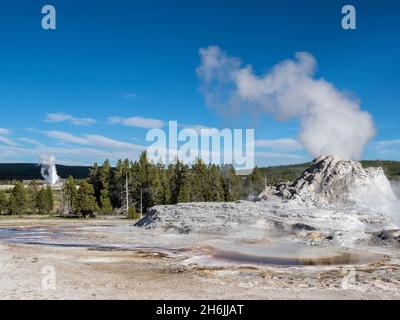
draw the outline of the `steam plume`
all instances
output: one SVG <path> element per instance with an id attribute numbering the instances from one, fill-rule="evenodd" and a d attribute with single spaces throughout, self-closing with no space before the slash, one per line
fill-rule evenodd
<path id="1" fill-rule="evenodd" d="M 49 156 L 44 154 L 40 155 L 41 174 L 44 179 L 51 185 L 56 185 L 59 179 L 56 168 L 55 162 L 56 160 L 54 156 Z"/>
<path id="2" fill-rule="evenodd" d="M 270 72 L 260 76 L 256 75 L 250 66 L 242 66 L 240 59 L 229 56 L 218 47 L 200 48 L 201 64 L 196 71 L 202 82 L 201 88 L 208 105 L 226 113 L 240 111 L 266 113 L 281 121 L 292 119 L 299 119 L 301 126 L 299 140 L 310 154 L 315 157 L 322 155 L 335 154 L 347 159 L 360 160 L 364 146 L 374 136 L 375 131 L 371 114 L 361 110 L 359 102 L 338 90 L 330 83 L 322 79 L 315 79 L 316 61 L 311 54 L 304 52 L 296 53 L 294 60 L 286 60 L 279 63 L 272 68 Z"/>
<path id="3" fill-rule="evenodd" d="M 391 180 L 391 185 L 392 189 L 396 196 L 399 201 L 400 199 L 400 180 L 393 180 L 392 182 Z"/>

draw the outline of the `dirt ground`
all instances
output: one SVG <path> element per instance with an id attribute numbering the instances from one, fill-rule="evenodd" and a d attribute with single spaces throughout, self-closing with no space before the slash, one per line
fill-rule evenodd
<path id="1" fill-rule="evenodd" d="M 400 298 L 400 277 L 399 266 L 391 261 L 381 261 L 368 265 L 354 266 L 349 270 L 347 266 L 272 267 L 233 266 L 229 267 L 208 267 L 184 264 L 181 257 L 171 256 L 161 253 L 138 250 L 121 250 L 105 251 L 80 248 L 8 243 L 0 238 L 0 299 L 7 299 L 396 299 Z M 0 228 L 18 227 L 71 225 L 75 226 L 96 225 L 129 225 L 132 221 L 117 219 L 76 220 L 48 219 L 2 219 L 0 221 Z M 345 275 L 354 273 L 355 282 L 349 282 Z"/>

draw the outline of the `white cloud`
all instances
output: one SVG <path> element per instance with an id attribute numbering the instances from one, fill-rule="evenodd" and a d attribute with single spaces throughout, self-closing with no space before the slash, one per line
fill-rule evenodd
<path id="1" fill-rule="evenodd" d="M 58 163 L 68 164 L 77 163 L 90 165 L 96 162 L 101 162 L 107 159 L 114 163 L 119 159 L 123 159 L 128 158 L 133 160 L 138 158 L 139 154 L 147 148 L 144 146 L 114 139 L 101 135 L 95 134 L 77 135 L 62 131 L 44 131 L 31 128 L 25 130 L 37 134 L 43 135 L 54 140 L 52 145 L 48 145 L 40 139 L 37 140 L 27 136 L 17 137 L 18 144 L 7 137 L 0 136 L 0 162 L 36 162 L 39 154 L 50 154 L 55 156 Z"/>
<path id="2" fill-rule="evenodd" d="M 267 159 L 277 159 L 296 160 L 301 160 L 305 159 L 305 157 L 300 155 L 288 153 L 268 152 L 256 151 L 255 154 L 256 157 L 259 157 Z"/>
<path id="3" fill-rule="evenodd" d="M 400 155 L 400 139 L 395 139 L 391 140 L 382 140 L 373 142 L 368 146 L 371 151 L 376 154 L 375 158 L 379 158 L 382 159 L 384 158 L 389 159 L 399 159 Z"/>
<path id="4" fill-rule="evenodd" d="M 255 159 L 258 166 L 265 166 L 288 165 L 301 163 L 304 163 L 311 160 L 309 158 L 304 156 L 293 154 L 288 153 L 270 152 L 260 152 L 256 151 L 254 155 L 255 155 Z"/>
<path id="5" fill-rule="evenodd" d="M 130 149 L 141 150 L 145 148 L 142 146 L 116 140 L 99 135 L 86 135 L 85 137 L 89 142 L 90 144 L 101 147 L 113 149 L 128 150 Z"/>
<path id="6" fill-rule="evenodd" d="M 293 151 L 302 150 L 303 148 L 301 144 L 296 140 L 291 138 L 282 138 L 284 139 L 266 140 L 256 140 L 255 143 L 255 147 L 263 147 L 270 148 L 276 150 L 289 151 Z"/>
<path id="7" fill-rule="evenodd" d="M 95 119 L 89 118 L 80 118 L 64 113 L 49 113 L 47 114 L 46 115 L 45 122 L 54 123 L 63 122 L 67 122 L 75 125 L 82 126 L 88 126 L 93 124 L 97 122 Z"/>
<path id="8" fill-rule="evenodd" d="M 0 136 L 0 143 L 10 146 L 16 146 L 17 144 L 12 140 L 6 137 L 2 136 Z"/>
<path id="9" fill-rule="evenodd" d="M 90 142 L 86 139 L 69 133 L 61 131 L 44 131 L 43 133 L 49 137 L 52 138 L 65 142 L 69 142 L 70 143 L 86 145 Z"/>
<path id="10" fill-rule="evenodd" d="M 126 159 L 124 158 L 135 159 L 139 156 L 139 152 L 134 150 L 110 150 L 98 149 L 91 147 L 57 147 L 45 146 L 30 148 L 7 146 L 0 144 L 0 162 L 32 162 L 32 159 L 37 159 L 39 154 L 45 153 L 55 155 L 58 164 L 69 164 L 78 162 L 82 165 L 92 165 L 95 161 L 100 163 L 107 159 L 114 163 L 119 159 Z"/>
<path id="11" fill-rule="evenodd" d="M 190 129 L 195 130 L 198 135 L 209 135 L 209 131 L 212 130 L 217 130 L 219 129 L 203 125 L 191 125 L 183 124 L 178 126 L 184 129 Z"/>
<path id="12" fill-rule="evenodd" d="M 377 141 L 372 144 L 373 147 L 377 149 L 387 148 L 400 147 L 400 139 L 395 139 L 393 140 L 385 140 Z"/>
<path id="13" fill-rule="evenodd" d="M 137 117 L 124 118 L 113 116 L 115 117 L 110 117 L 109 120 L 111 124 L 121 124 L 125 126 L 137 127 L 141 128 L 150 129 L 157 128 L 161 128 L 165 125 L 164 121 L 156 119 L 149 118 Z"/>
<path id="14" fill-rule="evenodd" d="M 10 131 L 9 130 L 4 128 L 0 128 L 0 135 L 6 135 L 10 134 Z"/>
<path id="15" fill-rule="evenodd" d="M 44 145 L 40 142 L 34 139 L 29 138 L 25 137 L 19 137 L 18 140 L 26 144 L 29 144 L 35 146 L 42 146 Z"/>
<path id="16" fill-rule="evenodd" d="M 120 141 L 113 139 L 100 135 L 87 135 L 79 136 L 71 134 L 67 132 L 59 131 L 45 131 L 44 134 L 49 137 L 64 142 L 81 145 L 92 146 L 109 149 L 118 150 L 127 150 L 125 151 L 134 150 L 138 151 L 143 150 L 146 148 L 143 146 L 134 144 Z"/>

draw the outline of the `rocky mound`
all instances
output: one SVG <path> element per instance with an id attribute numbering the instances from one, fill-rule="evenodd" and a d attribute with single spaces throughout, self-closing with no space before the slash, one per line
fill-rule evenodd
<path id="1" fill-rule="evenodd" d="M 399 229 L 396 229 L 392 230 L 384 230 L 373 234 L 372 241 L 372 242 L 376 243 L 391 244 L 400 244 L 400 231 Z"/>
<path id="2" fill-rule="evenodd" d="M 269 233 L 298 234 L 304 234 L 308 237 L 315 237 L 347 243 L 370 236 L 367 232 L 376 232 L 386 228 L 393 228 L 390 216 L 383 210 L 375 205 L 378 198 L 392 200 L 396 198 L 386 177 L 380 168 L 363 169 L 360 163 L 352 161 L 346 161 L 334 156 L 316 158 L 313 163 L 296 181 L 290 184 L 282 184 L 264 191 L 261 197 L 268 201 L 241 201 L 234 203 L 185 203 L 174 205 L 153 207 L 145 217 L 135 224 L 136 227 L 159 230 L 164 232 L 177 234 L 228 235 L 233 238 L 238 237 L 255 239 L 266 237 Z M 364 206 L 352 204 L 360 202 L 368 204 Z"/>
<path id="3" fill-rule="evenodd" d="M 144 218 L 137 222 L 134 226 L 173 234 L 199 234 L 203 236 L 212 238 L 222 236 L 234 239 L 242 239 L 259 240 L 268 237 L 281 235 L 285 237 L 294 234 L 304 236 L 304 241 L 309 241 L 309 237 L 317 235 L 330 241 L 333 239 L 342 243 L 350 243 L 356 239 L 369 238 L 367 231 L 375 232 L 392 227 L 387 215 L 379 211 L 364 209 L 360 211 L 358 207 L 314 206 L 303 206 L 294 201 L 283 201 L 277 197 L 268 201 L 242 201 L 234 203 L 185 203 L 174 205 L 154 206 Z"/>
<path id="4" fill-rule="evenodd" d="M 367 202 L 376 201 L 397 200 L 389 182 L 381 168 L 370 168 L 364 169 L 360 163 L 355 161 L 343 160 L 336 156 L 324 156 L 314 160 L 312 164 L 297 180 L 290 184 L 282 184 L 264 191 L 260 196 L 262 198 L 267 198 L 272 195 L 280 197 L 284 199 L 291 199 L 299 200 L 303 202 L 334 203 L 338 204 Z"/>

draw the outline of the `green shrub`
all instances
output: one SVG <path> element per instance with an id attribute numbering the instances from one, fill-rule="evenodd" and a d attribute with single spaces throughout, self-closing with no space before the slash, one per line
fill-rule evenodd
<path id="1" fill-rule="evenodd" d="M 127 218 L 128 217 L 130 219 L 139 219 L 140 217 L 140 213 L 136 212 L 136 210 L 132 207 L 131 206 L 128 210 Z"/>

